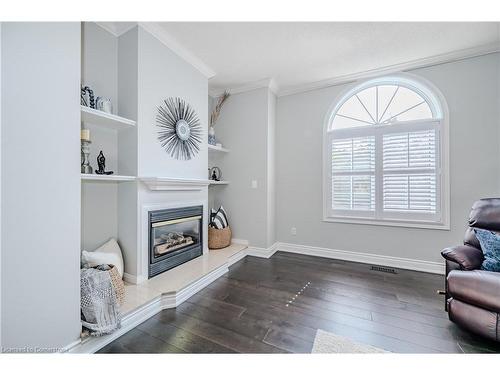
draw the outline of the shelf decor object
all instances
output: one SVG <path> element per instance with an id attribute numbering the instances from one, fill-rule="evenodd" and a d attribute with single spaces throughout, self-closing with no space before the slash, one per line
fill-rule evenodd
<path id="1" fill-rule="evenodd" d="M 219 117 L 222 108 L 226 100 L 229 98 L 230 94 L 228 90 L 226 90 L 218 99 L 217 103 L 214 110 L 212 112 L 210 118 L 210 125 L 208 133 L 208 141 L 209 145 L 211 145 L 216 146 L 217 142 L 215 135 L 215 129 L 214 127 Z"/>
<path id="2" fill-rule="evenodd" d="M 81 132 L 81 173 L 88 174 L 92 174 L 93 170 L 91 166 L 90 165 L 89 157 L 90 153 L 90 143 L 91 145 L 90 136 L 90 131 L 87 129 L 82 129 Z"/>
<path id="3" fill-rule="evenodd" d="M 98 168 L 95 173 L 101 175 L 111 175 L 115 172 L 111 171 L 105 171 L 105 158 L 103 154 L 102 150 L 101 150 L 97 158 Z"/>
<path id="4" fill-rule="evenodd" d="M 183 99 L 177 97 L 165 99 L 163 105 L 158 107 L 157 124 L 159 128 L 158 135 L 158 139 L 161 145 L 170 156 L 179 160 L 190 160 L 200 151 L 200 147 L 202 140 L 202 129 L 200 121 L 194 109 Z"/>

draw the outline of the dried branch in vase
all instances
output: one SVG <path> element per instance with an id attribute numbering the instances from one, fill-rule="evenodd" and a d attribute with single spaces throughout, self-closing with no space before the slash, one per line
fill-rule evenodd
<path id="1" fill-rule="evenodd" d="M 230 94 L 228 90 L 226 90 L 219 98 L 214 110 L 212 112 L 210 118 L 210 126 L 213 127 L 218 119 L 223 105 L 228 98 L 229 98 Z"/>

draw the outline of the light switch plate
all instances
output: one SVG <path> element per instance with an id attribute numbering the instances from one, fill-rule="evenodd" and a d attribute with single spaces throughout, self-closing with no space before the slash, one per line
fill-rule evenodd
<path id="1" fill-rule="evenodd" d="M 252 180 L 251 185 L 251 186 L 253 189 L 257 189 L 258 185 L 258 184 L 257 180 Z"/>

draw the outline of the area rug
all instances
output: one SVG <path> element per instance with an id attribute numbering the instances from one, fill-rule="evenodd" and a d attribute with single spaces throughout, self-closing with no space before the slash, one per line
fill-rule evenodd
<path id="1" fill-rule="evenodd" d="M 345 337 L 339 336 L 332 333 L 321 330 L 317 330 L 312 350 L 312 353 L 388 353 L 387 351 L 368 345 L 357 343 Z"/>

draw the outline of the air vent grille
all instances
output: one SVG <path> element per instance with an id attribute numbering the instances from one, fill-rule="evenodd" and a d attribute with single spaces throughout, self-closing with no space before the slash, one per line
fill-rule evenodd
<path id="1" fill-rule="evenodd" d="M 371 270 L 373 271 L 382 272 L 386 273 L 397 274 L 397 273 L 396 269 L 387 267 L 379 266 L 371 266 Z"/>

